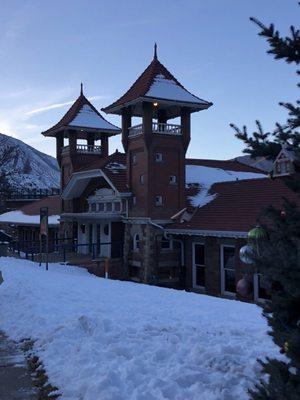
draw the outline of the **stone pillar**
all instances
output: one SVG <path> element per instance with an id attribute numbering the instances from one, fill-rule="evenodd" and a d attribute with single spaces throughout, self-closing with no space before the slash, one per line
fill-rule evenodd
<path id="1" fill-rule="evenodd" d="M 152 122 L 153 112 L 152 110 L 153 106 L 151 102 L 143 102 L 142 106 L 143 110 L 143 119 L 142 117 L 143 123 L 143 132 L 145 139 L 146 146 L 147 145 L 149 145 L 151 141 L 152 137 Z"/>
<path id="2" fill-rule="evenodd" d="M 122 143 L 126 153 L 128 146 L 128 139 L 129 129 L 131 126 L 131 111 L 130 107 L 129 107 L 122 109 Z"/>
<path id="3" fill-rule="evenodd" d="M 87 133 L 87 145 L 90 146 L 94 146 L 95 138 L 95 134 L 91 132 Z"/>
<path id="4" fill-rule="evenodd" d="M 76 131 L 69 130 L 68 132 L 69 138 L 69 147 L 71 160 L 73 160 L 76 155 L 77 151 L 77 136 Z"/>
<path id="5" fill-rule="evenodd" d="M 124 236 L 123 253 L 123 271 L 124 277 L 125 279 L 129 277 L 129 259 L 131 252 L 131 246 L 132 242 L 131 237 L 131 225 L 128 223 L 125 224 L 124 232 Z"/>
<path id="6" fill-rule="evenodd" d="M 103 158 L 108 157 L 109 153 L 109 143 L 108 136 L 106 134 L 102 134 L 101 143 L 101 154 Z"/>
<path id="7" fill-rule="evenodd" d="M 150 224 L 146 224 L 144 227 L 144 235 L 143 240 L 144 244 L 143 251 L 143 283 L 155 283 L 157 274 L 158 262 L 158 253 L 156 235 L 162 233 L 159 229 Z"/>
<path id="8" fill-rule="evenodd" d="M 190 140 L 191 136 L 190 135 L 191 126 L 190 109 L 186 107 L 182 107 L 184 108 L 181 108 L 181 126 L 183 139 L 185 151 L 187 150 Z"/>
<path id="9" fill-rule="evenodd" d="M 167 123 L 167 117 L 166 110 L 165 110 L 162 109 L 157 111 L 157 117 L 158 123 Z"/>
<path id="10" fill-rule="evenodd" d="M 64 141 L 63 132 L 59 132 L 56 137 L 56 157 L 60 167 L 61 164 L 61 156 L 62 148 L 64 144 Z"/>

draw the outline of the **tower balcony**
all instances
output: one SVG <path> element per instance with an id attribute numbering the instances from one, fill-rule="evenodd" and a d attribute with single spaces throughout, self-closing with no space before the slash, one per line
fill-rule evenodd
<path id="1" fill-rule="evenodd" d="M 152 133 L 157 134 L 161 134 L 173 136 L 177 136 L 182 134 L 182 130 L 181 125 L 179 125 L 163 123 L 152 122 Z M 143 124 L 138 124 L 140 125 L 136 125 L 129 128 L 129 137 L 134 137 L 142 134 L 143 132 Z"/>
<path id="2" fill-rule="evenodd" d="M 101 146 L 77 144 L 76 147 L 76 153 L 79 154 L 95 154 L 100 155 L 102 152 Z M 69 153 L 70 149 L 70 146 L 64 146 L 62 149 L 62 154 Z"/>

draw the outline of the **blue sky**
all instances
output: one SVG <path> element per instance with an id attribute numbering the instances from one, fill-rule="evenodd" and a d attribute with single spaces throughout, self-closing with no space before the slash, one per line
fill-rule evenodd
<path id="1" fill-rule="evenodd" d="M 257 36 L 257 29 L 249 20 L 249 16 L 255 16 L 265 23 L 274 22 L 281 33 L 288 33 L 288 27 L 292 24 L 297 25 L 300 10 L 296 0 L 154 0 L 150 2 L 141 0 L 113 1 L 92 0 L 10 1 L 2 0 L 0 20 L 0 132 L 12 135 L 51 155 L 55 154 L 55 141 L 41 136 L 40 132 L 55 124 L 71 105 L 64 105 L 75 100 L 79 94 L 80 82 L 84 82 L 84 91 L 98 109 L 120 97 L 147 66 L 153 57 L 153 43 L 157 41 L 159 59 L 187 89 L 198 96 L 214 103 L 210 110 L 192 114 L 192 140 L 188 153 L 190 157 L 227 159 L 241 154 L 243 146 L 234 136 L 229 122 L 254 128 L 254 121 L 258 118 L 266 129 L 272 129 L 274 121 L 284 121 L 287 113 L 278 105 L 279 101 L 294 101 L 297 97 L 295 68 L 274 60 L 266 52 L 267 46 L 264 40 Z M 120 137 L 111 139 L 111 151 L 122 148 Z M 105 116 L 111 122 L 120 125 L 119 116 Z"/>

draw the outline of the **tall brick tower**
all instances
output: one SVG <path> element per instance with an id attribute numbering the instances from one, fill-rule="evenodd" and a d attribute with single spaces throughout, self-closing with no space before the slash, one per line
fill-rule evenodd
<path id="1" fill-rule="evenodd" d="M 78 98 L 67 112 L 57 124 L 42 133 L 46 137 L 56 137 L 56 155 L 61 171 L 61 191 L 63 192 L 73 173 L 88 165 L 93 165 L 95 169 L 109 154 L 109 137 L 115 135 L 120 134 L 120 129 L 107 121 L 102 116 L 98 111 L 83 94 L 83 89 L 81 83 L 81 90 Z M 62 201 L 62 202 L 62 212 L 72 212 L 74 207 L 73 200 Z"/>
<path id="2" fill-rule="evenodd" d="M 129 211 L 125 233 L 125 262 L 128 266 L 129 275 L 134 278 L 146 282 L 150 282 L 153 276 L 157 276 L 157 249 L 160 245 L 162 230 L 158 227 L 168 223 L 173 215 L 185 207 L 185 156 L 190 141 L 191 127 L 190 119 L 193 112 L 204 110 L 210 107 L 212 103 L 201 99 L 186 90 L 158 59 L 156 44 L 153 59 L 151 63 L 124 95 L 112 104 L 103 109 L 106 113 L 122 115 L 122 141 L 127 157 L 127 178 L 130 191 L 134 197 Z M 140 118 L 140 124 L 132 126 L 132 117 Z M 180 120 L 176 124 L 168 121 L 176 118 Z"/>
<path id="3" fill-rule="evenodd" d="M 188 92 L 157 58 L 157 50 L 155 44 L 154 57 L 151 63 L 126 93 L 118 100 L 109 106 L 103 109 L 106 113 L 118 114 L 122 116 L 122 142 L 127 155 L 128 183 L 134 199 L 130 213 L 131 217 L 144 217 L 159 221 L 166 221 L 179 210 L 185 206 L 185 156 L 190 140 L 190 117 L 193 112 L 206 109 L 213 104 L 201 99 Z M 135 126 L 131 125 L 132 117 L 141 118 L 141 123 Z M 180 124 L 168 123 L 175 118 L 180 118 Z"/>
<path id="4" fill-rule="evenodd" d="M 64 189 L 72 173 L 88 164 L 97 162 L 109 155 L 108 140 L 109 137 L 120 133 L 120 129 L 115 126 L 104 119 L 98 111 L 83 94 L 82 83 L 81 88 L 80 95 L 68 111 L 56 125 L 41 133 L 47 137 L 56 137 L 56 157 L 61 168 L 61 188 Z M 100 145 L 95 145 L 98 140 Z"/>

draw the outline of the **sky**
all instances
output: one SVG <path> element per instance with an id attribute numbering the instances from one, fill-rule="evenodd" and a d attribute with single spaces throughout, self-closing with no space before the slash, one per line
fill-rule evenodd
<path id="1" fill-rule="evenodd" d="M 41 132 L 54 125 L 64 114 L 79 95 L 81 81 L 84 86 L 84 92 L 98 110 L 110 104 L 124 93 L 144 70 L 152 60 L 154 42 L 158 43 L 158 58 L 183 85 L 196 95 L 215 104 L 208 110 L 192 114 L 192 138 L 188 153 L 188 157 L 228 159 L 241 155 L 244 144 L 234 137 L 234 133 L 228 124 L 246 125 L 250 131 L 255 128 L 255 120 L 259 119 L 266 130 L 272 129 L 275 122 L 285 122 L 286 111 L 278 105 L 279 101 L 295 101 L 298 95 L 295 68 L 266 54 L 267 46 L 265 40 L 257 36 L 258 28 L 248 20 L 250 16 L 255 16 L 266 24 L 273 22 L 282 34 L 288 34 L 289 25 L 298 25 L 300 9 L 296 0 L 151 0 L 117 0 L 113 1 L 91 0 L 53 0 L 49 1 L 1 0 L 0 33 L 0 132 L 13 136 L 50 155 L 55 155 L 55 139 L 42 137 Z M 123 150 L 119 135 L 110 140 L 110 151 Z M 120 116 L 104 115 L 108 120 L 120 126 Z"/>

